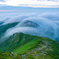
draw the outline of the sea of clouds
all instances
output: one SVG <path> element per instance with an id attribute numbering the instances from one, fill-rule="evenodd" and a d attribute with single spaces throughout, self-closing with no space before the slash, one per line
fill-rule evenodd
<path id="1" fill-rule="evenodd" d="M 59 41 L 59 13 L 55 12 L 54 13 L 46 12 L 44 13 L 32 13 L 20 15 L 19 16 L 9 17 L 5 18 L 4 21 L 3 25 L 10 23 L 19 22 L 15 27 L 11 28 L 8 29 L 5 34 L 5 37 L 13 35 L 14 33 L 18 33 L 21 32 L 27 34 L 38 36 L 46 37 L 51 39 L 54 40 Z"/>

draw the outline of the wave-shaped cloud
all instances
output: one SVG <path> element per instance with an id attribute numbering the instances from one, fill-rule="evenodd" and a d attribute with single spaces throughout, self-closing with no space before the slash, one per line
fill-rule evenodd
<path id="1" fill-rule="evenodd" d="M 30 13 L 32 14 L 25 14 L 27 15 L 23 14 L 18 16 L 10 17 L 3 18 L 5 19 L 3 21 L 4 23 L 5 24 L 16 22 L 20 22 L 25 19 L 31 17 L 36 16 L 36 14 L 34 13 Z"/>
<path id="2" fill-rule="evenodd" d="M 55 40 L 58 40 L 59 42 L 59 35 L 58 37 L 59 33 L 59 16 L 58 18 L 59 13 L 43 13 L 41 14 L 37 13 L 34 15 L 30 14 L 25 16 L 26 15 L 20 16 L 18 16 L 11 18 L 8 20 L 5 22 L 7 24 L 7 21 L 9 22 L 8 23 L 15 22 L 19 22 L 19 24 L 14 27 L 7 30 L 5 34 L 6 36 L 10 36 L 14 34 L 15 33 L 24 32 L 22 33 L 33 35 L 45 37 Z"/>

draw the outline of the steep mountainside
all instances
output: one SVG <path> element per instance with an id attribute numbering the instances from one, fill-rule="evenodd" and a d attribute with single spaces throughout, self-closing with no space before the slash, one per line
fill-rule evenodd
<path id="1" fill-rule="evenodd" d="M 34 36 L 26 34 L 20 33 L 16 33 L 14 34 L 8 38 L 7 38 L 2 42 L 0 44 L 0 58 L 3 59 L 3 58 L 8 59 L 8 58 L 11 59 L 15 59 L 13 58 L 18 59 L 20 59 L 18 58 L 22 59 L 26 58 L 24 59 L 59 59 L 59 42 L 57 42 L 47 38 Z M 2 54 L 2 52 L 3 52 L 3 53 Z"/>
<path id="2" fill-rule="evenodd" d="M 15 26 L 19 23 L 17 22 L 13 23 L 11 23 L 0 26 L 0 38 L 6 31 L 6 30 Z"/>
<path id="3" fill-rule="evenodd" d="M 4 22 L 0 21 L 0 25 L 4 24 L 2 23 Z"/>

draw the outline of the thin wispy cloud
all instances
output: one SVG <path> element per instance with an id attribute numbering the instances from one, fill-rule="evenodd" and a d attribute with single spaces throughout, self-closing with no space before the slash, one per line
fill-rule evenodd
<path id="1" fill-rule="evenodd" d="M 11 11 L 9 10 L 0 10 L 0 12 Z"/>
<path id="2" fill-rule="evenodd" d="M 0 10 L 0 12 L 5 12 L 8 11 L 6 12 L 13 11 L 20 11 L 18 10 Z"/>
<path id="3" fill-rule="evenodd" d="M 59 8 L 59 0 L 0 0 L 2 1 L 6 1 L 4 2 L 0 2 L 1 5 L 14 6 L 19 6 L 32 7 L 48 7 Z"/>

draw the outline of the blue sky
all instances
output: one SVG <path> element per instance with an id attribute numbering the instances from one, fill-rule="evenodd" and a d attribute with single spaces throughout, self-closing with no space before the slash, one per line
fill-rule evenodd
<path id="1" fill-rule="evenodd" d="M 0 0 L 0 1 L 4 1 L 5 0 Z"/>
<path id="2" fill-rule="evenodd" d="M 59 0 L 0 0 L 0 6 L 18 6 L 31 7 L 35 7 L 36 8 L 41 7 L 44 8 L 42 7 L 47 8 L 59 8 Z"/>

